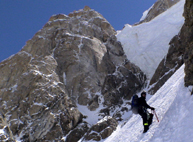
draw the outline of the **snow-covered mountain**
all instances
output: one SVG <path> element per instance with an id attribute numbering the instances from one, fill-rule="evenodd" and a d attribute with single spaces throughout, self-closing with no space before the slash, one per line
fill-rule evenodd
<path id="1" fill-rule="evenodd" d="M 106 130 L 100 134 L 105 138 L 111 134 L 116 128 L 117 121 L 123 119 L 121 114 L 129 110 L 123 104 L 125 99 L 129 100 L 134 94 L 142 89 L 146 81 L 146 76 L 137 66 L 128 61 L 121 45 L 117 40 L 115 30 L 105 18 L 100 14 L 87 6 L 83 7 L 85 8 L 73 12 L 68 15 L 63 14 L 53 15 L 40 31 L 36 33 L 33 38 L 29 40 L 20 52 L 0 63 L 0 128 L 6 133 L 0 134 L 0 140 L 10 139 L 11 140 L 19 139 L 22 141 L 51 141 L 65 139 L 66 142 L 78 141 L 87 131 L 88 133 L 85 139 L 88 139 L 99 136 L 89 134 L 98 121 L 108 114 L 114 117 L 108 118 L 108 125 L 101 123 L 102 127 L 96 128 Z M 94 115 L 95 119 L 91 120 Z M 7 128 L 11 131 L 6 131 Z"/>
<path id="2" fill-rule="evenodd" d="M 122 43 L 123 47 L 128 59 L 133 63 L 140 67 L 142 71 L 146 74 L 148 79 L 151 79 L 160 62 L 168 52 L 169 44 L 170 40 L 176 35 L 177 35 L 181 28 L 184 22 L 184 17 L 181 15 L 183 15 L 184 7 L 185 0 L 182 0 L 167 10 L 150 21 L 146 23 L 144 23 L 137 25 L 132 26 L 128 24 L 126 24 L 124 28 L 121 32 L 119 31 L 117 35 L 118 40 Z"/>
<path id="3" fill-rule="evenodd" d="M 42 29 L 36 33 L 32 39 L 28 41 L 21 51 L 0 63 L 0 105 L 0 137 L 0 141 L 47 141 L 84 142 L 88 141 L 113 142 L 136 142 L 140 141 L 147 142 L 178 142 L 185 141 L 189 142 L 193 139 L 192 120 L 191 115 L 193 104 L 193 99 L 191 95 L 193 87 L 193 69 L 192 65 L 193 57 L 192 45 L 193 21 L 193 3 L 189 0 L 175 0 L 158 0 L 158 5 L 151 8 L 159 8 L 159 4 L 163 5 L 168 2 L 169 9 L 160 10 L 164 13 L 149 18 L 152 20 L 140 22 L 132 26 L 127 24 L 124 29 L 116 34 L 116 32 L 110 24 L 102 15 L 86 6 L 82 9 L 69 14 L 70 15 L 60 14 L 52 16 Z M 130 110 L 130 100 L 133 94 L 139 94 L 143 90 L 149 91 L 147 84 L 155 73 L 162 84 L 158 86 L 156 92 L 153 96 L 148 95 L 148 103 L 155 108 L 160 121 L 158 123 L 155 117 L 149 130 L 146 134 L 142 134 L 142 119 L 137 115 L 132 114 Z M 170 75 L 165 80 L 161 80 L 163 74 Z M 163 65 L 167 69 L 160 73 L 163 68 L 159 64 Z M 167 54 L 175 54 L 173 59 Z M 148 11 L 155 11 L 154 10 L 150 8 Z M 170 2 L 173 3 L 171 7 Z"/>

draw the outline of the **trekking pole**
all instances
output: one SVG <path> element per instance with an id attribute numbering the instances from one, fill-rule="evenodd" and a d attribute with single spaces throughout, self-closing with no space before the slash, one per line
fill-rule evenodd
<path id="1" fill-rule="evenodd" d="M 158 122 L 159 122 L 158 116 L 157 115 L 154 109 L 153 111 L 156 117 Z"/>

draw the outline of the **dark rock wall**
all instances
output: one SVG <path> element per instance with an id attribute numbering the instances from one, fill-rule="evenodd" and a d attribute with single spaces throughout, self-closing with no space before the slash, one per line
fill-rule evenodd
<path id="1" fill-rule="evenodd" d="M 185 67 L 185 86 L 188 86 L 193 85 L 193 1 L 191 0 L 186 0 L 185 7 L 184 15 L 185 19 L 185 23 L 184 25 L 186 29 L 183 34 L 186 35 L 186 40 L 183 42 L 186 42 L 184 57 Z"/>

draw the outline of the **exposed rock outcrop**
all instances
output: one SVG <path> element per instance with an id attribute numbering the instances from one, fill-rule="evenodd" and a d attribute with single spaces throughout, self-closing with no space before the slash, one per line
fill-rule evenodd
<path id="1" fill-rule="evenodd" d="M 0 105 L 0 111 L 5 117 L 7 123 L 13 135 L 13 140 L 16 136 L 25 141 L 58 141 L 63 140 L 65 135 L 67 141 L 78 141 L 90 127 L 86 122 L 82 122 L 84 117 L 77 107 L 77 104 L 87 106 L 89 110 L 94 111 L 101 105 L 108 108 L 116 105 L 120 106 L 122 99 L 130 99 L 132 95 L 141 89 L 146 82 L 146 78 L 139 68 L 134 65 L 127 60 L 121 44 L 117 40 L 115 36 L 116 32 L 104 17 L 95 11 L 86 6 L 83 10 L 75 11 L 67 16 L 62 14 L 52 16 L 42 29 L 36 33 L 32 39 L 28 41 L 21 51 L 8 59 L 0 63 Z M 103 137 L 109 136 L 116 127 L 114 127 L 106 133 L 102 133 Z M 9 132 L 2 136 L 2 139 L 8 136 Z M 80 129 L 82 125 L 85 129 Z M 78 135 L 73 135 L 78 132 Z M 116 102 L 114 98 L 118 99 Z M 111 119 L 116 119 L 116 117 Z"/>
<path id="2" fill-rule="evenodd" d="M 141 21 L 138 23 L 148 22 L 152 20 L 154 18 L 168 9 L 175 4 L 181 0 L 157 0 L 155 3 L 148 12 L 145 18 Z"/>
<path id="3" fill-rule="evenodd" d="M 118 124 L 118 123 L 114 118 L 107 116 L 105 118 L 100 121 L 95 125 L 92 126 L 83 138 L 83 141 L 91 141 L 89 140 L 99 141 L 106 138 L 111 135 L 114 130 L 116 130 L 116 128 Z"/>
<path id="4" fill-rule="evenodd" d="M 24 141 L 28 141 L 47 140 L 60 139 L 78 124 L 82 119 L 82 115 L 74 106 L 68 96 L 65 90 L 65 86 L 59 81 L 59 77 L 55 72 L 57 65 L 55 59 L 51 56 L 46 56 L 37 58 L 33 58 L 30 54 L 25 52 L 26 51 L 21 51 L 11 58 L 2 62 L 0 67 L 1 73 L 0 89 L 1 103 L 0 109 L 5 118 L 9 125 L 8 126 L 11 130 L 14 136 L 18 135 Z"/>
<path id="5" fill-rule="evenodd" d="M 186 39 L 182 42 L 184 42 L 186 43 L 184 56 L 185 68 L 185 86 L 189 86 L 191 85 L 192 87 L 193 83 L 193 1 L 191 0 L 186 0 L 185 7 L 184 15 L 185 19 L 184 29 L 186 29 L 180 33 L 186 35 Z"/>
<path id="6" fill-rule="evenodd" d="M 139 68 L 128 61 L 127 61 L 121 66 L 116 68 L 116 71 L 112 74 L 110 74 L 106 76 L 102 90 L 102 94 L 104 95 L 104 104 L 109 107 L 113 106 L 112 105 L 112 104 L 119 105 L 117 104 L 122 104 L 123 98 L 128 100 L 132 98 L 130 97 L 143 87 L 146 80 L 146 77 L 143 73 Z"/>
<path id="7" fill-rule="evenodd" d="M 84 122 L 79 125 L 69 133 L 66 137 L 65 142 L 76 142 L 84 136 L 85 132 L 87 132 L 89 129 L 89 127 L 87 123 L 85 122 Z"/>

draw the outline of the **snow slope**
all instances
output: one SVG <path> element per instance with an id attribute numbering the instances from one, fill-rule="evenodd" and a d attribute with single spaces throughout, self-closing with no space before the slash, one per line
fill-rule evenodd
<path id="1" fill-rule="evenodd" d="M 157 92 L 154 96 L 152 96 L 148 102 L 149 105 L 156 108 L 156 112 L 159 118 L 160 122 L 158 123 L 154 115 L 153 123 L 150 127 L 149 131 L 143 135 L 143 132 L 142 120 L 139 115 L 133 115 L 129 121 L 121 128 L 120 126 L 111 136 L 103 142 L 193 142 L 193 119 L 192 115 L 193 111 L 193 96 L 189 95 L 191 94 L 190 90 L 192 89 L 184 87 L 184 64 Z"/>
<path id="2" fill-rule="evenodd" d="M 181 28 L 184 22 L 184 18 L 182 15 L 184 10 L 184 6 L 185 0 L 182 0 L 176 4 L 166 11 L 153 19 L 149 22 L 140 24 L 141 25 L 134 26 L 128 25 L 130 24 L 125 25 L 125 27 L 121 32 L 119 31 L 117 35 L 117 39 L 122 43 L 123 47 L 128 59 L 135 64 L 140 67 L 143 72 L 147 75 L 148 79 L 151 79 L 158 65 L 167 53 L 169 47 L 169 43 L 172 38 L 176 35 L 177 35 Z"/>

